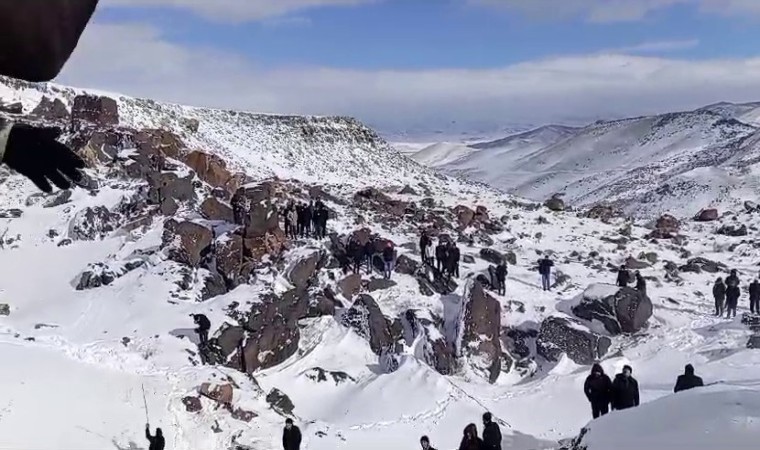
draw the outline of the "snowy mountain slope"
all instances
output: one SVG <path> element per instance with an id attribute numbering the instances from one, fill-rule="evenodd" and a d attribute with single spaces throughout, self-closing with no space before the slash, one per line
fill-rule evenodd
<path id="1" fill-rule="evenodd" d="M 474 148 L 465 144 L 440 142 L 440 143 L 432 144 L 414 153 L 410 157 L 421 164 L 434 168 L 444 166 L 476 152 Z"/>
<path id="2" fill-rule="evenodd" d="M 605 222 L 554 212 L 478 185 L 439 175 L 390 151 L 378 140 L 363 141 L 364 127 L 350 120 L 246 115 L 160 104 L 121 97 L 118 103 L 120 124 L 68 125 L 68 118 L 56 121 L 67 128 L 67 141 L 91 162 L 87 187 L 40 197 L 30 183 L 13 174 L 0 175 L 0 303 L 9 305 L 9 315 L 0 317 L 0 348 L 7 359 L 0 381 L 12 388 L 0 402 L 0 434 L 11 447 L 50 449 L 144 448 L 142 384 L 146 392 L 150 425 L 163 427 L 172 450 L 279 449 L 284 417 L 293 417 L 303 431 L 305 450 L 407 448 L 427 433 L 437 448 L 455 448 L 464 427 L 489 409 L 502 421 L 503 449 L 552 449 L 587 425 L 590 412 L 581 388 L 589 369 L 571 349 L 554 357 L 537 350 L 537 334 L 546 344 L 561 345 L 539 331 L 554 318 L 573 318 L 566 306 L 576 303 L 589 285 L 614 281 L 612 270 L 632 255 L 648 280 L 655 315 L 635 334 L 610 335 L 593 322 L 576 321 L 566 332 L 611 339 L 611 348 L 600 357 L 608 373 L 632 363 L 646 402 L 668 396 L 676 376 L 689 361 L 705 379 L 754 388 L 759 356 L 746 345 L 753 331 L 737 321 L 712 317 L 711 285 L 718 273 L 694 270 L 688 259 L 700 256 L 739 270 L 744 282 L 755 273 L 760 252 L 749 239 L 715 234 L 724 225 L 744 224 L 756 233 L 760 220 L 754 213 L 726 213 L 716 222 L 682 224 L 683 239 L 651 241 L 649 231 L 616 218 Z M 376 245 L 392 239 L 400 256 L 390 284 L 383 284 L 378 272 L 353 276 L 340 269 L 346 235 L 377 234 Z M 284 239 L 271 206 L 311 197 L 319 194 L 333 213 L 328 226 L 332 239 Z M 462 251 L 461 277 L 446 287 L 419 266 L 419 229 L 452 236 Z M 475 276 L 489 270 L 495 250 L 511 261 L 506 294 L 475 297 Z M 223 353 L 216 365 L 202 365 L 190 313 L 205 313 L 212 322 L 212 335 Z M 8 88 L 1 98 L 19 98 L 33 106 L 34 98 L 56 91 L 73 107 L 75 90 L 45 85 Z M 542 292 L 534 265 L 542 252 L 550 252 L 556 264 L 553 292 Z M 220 402 L 198 392 L 203 382 L 229 386 L 233 399 Z M 112 117 L 96 107 L 95 116 L 80 99 L 76 114 L 100 121 Z M 235 344 L 241 342 L 248 365 L 244 372 Z M 222 158 L 229 170 L 209 156 L 198 158 L 197 149 Z M 484 365 L 498 370 L 493 384 L 484 373 Z M 229 181 L 236 170 L 245 170 L 246 180 Z M 186 124 L 187 117 L 199 119 L 197 132 Z M 305 123 L 318 129 L 312 133 L 297 133 Z M 169 134 L 145 129 L 163 123 Z M 41 421 L 50 422 L 49 433 L 38 433 Z"/>
<path id="3" fill-rule="evenodd" d="M 702 110 L 713 112 L 730 119 L 735 119 L 748 124 L 756 126 L 760 125 L 760 102 L 738 103 L 721 102 L 700 108 Z"/>

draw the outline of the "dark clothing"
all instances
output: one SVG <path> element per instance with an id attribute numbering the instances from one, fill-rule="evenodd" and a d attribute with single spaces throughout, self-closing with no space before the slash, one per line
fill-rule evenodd
<path id="1" fill-rule="evenodd" d="M 724 310 L 726 293 L 726 285 L 722 282 L 716 282 L 713 288 L 713 294 L 715 302 L 716 316 L 721 316 Z"/>
<path id="2" fill-rule="evenodd" d="M 289 431 L 286 427 L 283 431 L 283 436 L 282 440 L 283 446 L 283 450 L 300 450 L 300 446 L 302 438 L 300 430 L 297 426 L 293 425 Z"/>
<path id="3" fill-rule="evenodd" d="M 198 324 L 198 329 L 200 330 L 204 330 L 208 331 L 210 329 L 211 325 L 210 320 L 205 315 L 201 314 L 195 314 L 197 315 L 193 315 L 194 323 Z"/>
<path id="4" fill-rule="evenodd" d="M 592 417 L 596 418 L 609 412 L 609 405 L 612 393 L 612 383 L 609 377 L 603 372 L 597 375 L 593 374 L 588 376 L 584 384 L 584 392 L 592 407 Z"/>
<path id="5" fill-rule="evenodd" d="M 644 294 L 646 294 L 646 283 L 645 279 L 641 276 L 637 276 L 636 279 L 636 290 Z"/>
<path id="6" fill-rule="evenodd" d="M 609 413 L 609 403 L 595 403 L 591 402 L 592 410 L 592 417 L 595 419 L 600 417 Z"/>
<path id="7" fill-rule="evenodd" d="M 544 291 L 549 291 L 551 288 L 551 277 L 550 273 L 543 273 L 545 274 L 541 274 L 542 283 L 542 287 Z"/>
<path id="8" fill-rule="evenodd" d="M 383 258 L 384 262 L 390 262 L 394 261 L 395 252 L 393 248 L 391 247 L 387 247 L 383 249 Z"/>
<path id="9" fill-rule="evenodd" d="M 754 281 L 750 284 L 749 289 L 750 305 L 750 309 L 752 313 L 760 313 L 760 284 L 758 281 Z"/>
<path id="10" fill-rule="evenodd" d="M 631 376 L 626 378 L 623 374 L 617 374 L 612 385 L 612 391 L 611 404 L 613 410 L 621 410 L 637 406 L 639 405 L 639 389 L 637 381 Z"/>
<path id="11" fill-rule="evenodd" d="M 693 374 L 688 374 L 680 375 L 677 380 L 676 384 L 674 388 L 674 392 L 678 392 L 695 388 L 696 387 L 700 387 L 704 386 L 702 378 L 697 376 Z"/>
<path id="12" fill-rule="evenodd" d="M 393 266 L 395 259 L 395 250 L 391 247 L 387 247 L 383 250 L 384 272 L 384 279 L 390 279 L 392 272 L 394 268 Z"/>
<path id="13" fill-rule="evenodd" d="M 363 248 L 357 241 L 351 240 L 348 245 L 347 252 L 353 263 L 353 273 L 360 273 L 361 264 L 364 259 L 364 253 Z"/>
<path id="14" fill-rule="evenodd" d="M 739 280 L 734 276 L 735 280 L 731 280 L 732 277 L 728 277 L 726 281 L 727 286 L 726 295 L 726 302 L 727 316 L 731 317 L 732 312 L 734 318 L 736 315 L 736 310 L 738 305 L 738 301 L 741 294 L 740 288 L 738 286 Z"/>
<path id="15" fill-rule="evenodd" d="M 428 263 L 427 256 L 427 247 L 432 244 L 431 243 L 430 238 L 425 234 L 423 234 L 420 238 L 419 244 L 420 248 L 421 257 L 423 264 Z"/>
<path id="16" fill-rule="evenodd" d="M 621 269 L 618 271 L 617 280 L 617 285 L 620 287 L 627 287 L 631 280 L 631 276 L 629 271 L 625 269 Z"/>
<path id="17" fill-rule="evenodd" d="M 369 240 L 364 247 L 364 256 L 366 261 L 367 267 L 367 273 L 370 274 L 372 273 L 373 263 L 373 259 L 375 252 L 375 248 L 374 244 Z"/>
<path id="18" fill-rule="evenodd" d="M 437 270 L 442 273 L 446 268 L 447 253 L 447 249 L 445 245 L 440 244 L 435 247 L 435 252 L 437 263 Z"/>
<path id="19" fill-rule="evenodd" d="M 505 295 L 506 282 L 505 283 L 508 272 L 508 269 L 506 265 L 500 264 L 495 268 L 496 287 L 499 295 Z"/>
<path id="20" fill-rule="evenodd" d="M 485 447 L 483 446 L 483 442 L 480 438 L 476 438 L 471 440 L 466 440 L 466 438 L 463 438 L 459 446 L 459 450 L 485 450 Z"/>
<path id="21" fill-rule="evenodd" d="M 551 273 L 551 269 L 554 265 L 553 261 L 547 258 L 546 258 L 539 260 L 538 269 L 539 267 L 539 273 L 542 275 L 547 275 Z"/>
<path id="22" fill-rule="evenodd" d="M 165 438 L 161 435 L 151 436 L 150 431 L 147 427 L 145 433 L 146 438 L 149 442 L 149 450 L 165 450 Z"/>
<path id="23" fill-rule="evenodd" d="M 459 248 L 455 246 L 451 246 L 448 250 L 447 268 L 446 269 L 450 276 L 459 277 L 459 270 L 460 252 Z"/>
<path id="24" fill-rule="evenodd" d="M 730 276 L 726 278 L 725 282 L 727 287 L 729 288 L 734 287 L 738 288 L 740 284 L 740 281 L 737 275 L 731 275 Z"/>
<path id="25" fill-rule="evenodd" d="M 501 450 L 502 437 L 499 426 L 495 422 L 491 422 L 484 426 L 483 437 L 483 441 L 482 450 Z"/>

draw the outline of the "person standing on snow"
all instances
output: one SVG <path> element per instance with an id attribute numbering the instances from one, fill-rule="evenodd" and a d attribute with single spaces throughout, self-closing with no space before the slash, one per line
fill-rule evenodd
<path id="1" fill-rule="evenodd" d="M 718 277 L 713 287 L 713 293 L 715 305 L 715 315 L 719 317 L 723 315 L 725 304 L 726 293 L 727 287 L 723 282 L 722 278 Z"/>
<path id="2" fill-rule="evenodd" d="M 447 248 L 443 240 L 439 239 L 439 244 L 435 247 L 436 268 L 442 278 L 446 270 L 447 252 Z"/>
<path id="3" fill-rule="evenodd" d="M 584 386 L 584 392 L 592 408 L 592 415 L 594 419 L 606 414 L 609 412 L 609 407 L 612 391 L 612 382 L 609 377 L 605 374 L 601 364 L 594 364 L 591 373 L 586 379 Z"/>
<path id="4" fill-rule="evenodd" d="M 637 380 L 632 377 L 632 368 L 626 364 L 623 368 L 622 373 L 616 375 L 615 379 L 612 384 L 612 388 L 611 405 L 613 410 L 620 410 L 627 409 L 632 407 L 639 406 L 639 389 Z"/>
<path id="5" fill-rule="evenodd" d="M 498 295 L 502 295 L 502 296 L 506 294 L 506 278 L 508 274 L 508 269 L 506 261 L 502 260 L 496 268 L 495 271 Z"/>
<path id="6" fill-rule="evenodd" d="M 741 293 L 739 286 L 740 282 L 737 272 L 734 268 L 730 273 L 730 276 L 726 278 L 726 300 L 727 318 L 731 318 L 732 313 L 733 311 L 733 317 L 736 317 L 736 311 Z"/>
<path id="7" fill-rule="evenodd" d="M 423 436 L 420 438 L 420 442 L 422 450 L 437 450 L 431 446 L 430 443 L 428 436 Z"/>
<path id="8" fill-rule="evenodd" d="M 475 424 L 469 424 L 464 430 L 462 439 L 460 443 L 459 450 L 483 450 L 483 442 L 478 436 L 477 432 L 477 428 Z"/>
<path id="9" fill-rule="evenodd" d="M 635 272 L 636 286 L 636 290 L 640 292 L 644 295 L 646 295 L 646 281 L 638 270 Z"/>
<path id="10" fill-rule="evenodd" d="M 461 256 L 460 249 L 453 242 L 449 242 L 447 253 L 447 268 L 446 270 L 449 276 L 459 278 L 459 265 Z"/>
<path id="11" fill-rule="evenodd" d="M 395 251 L 393 247 L 393 244 L 389 241 L 386 246 L 383 250 L 384 274 L 384 279 L 390 279 L 393 269 L 394 263 L 396 258 Z"/>
<path id="12" fill-rule="evenodd" d="M 674 388 L 674 393 L 695 388 L 704 386 L 702 378 L 695 375 L 695 371 L 693 366 L 690 364 L 686 364 L 684 374 L 679 376 L 677 380 L 676 384 Z"/>
<path id="13" fill-rule="evenodd" d="M 149 424 L 146 424 L 145 434 L 146 438 L 149 442 L 149 450 L 165 450 L 165 440 L 161 428 L 156 428 L 156 436 L 151 436 L 150 432 L 150 428 Z"/>
<path id="14" fill-rule="evenodd" d="M 618 271 L 617 276 L 617 286 L 622 287 L 627 287 L 631 280 L 631 276 L 625 265 L 621 265 Z"/>
<path id="15" fill-rule="evenodd" d="M 209 331 L 211 326 L 210 321 L 205 315 L 201 314 L 192 314 L 193 320 L 197 327 L 194 331 L 198 334 L 199 340 L 199 347 L 202 347 L 208 344 L 208 337 Z"/>
<path id="16" fill-rule="evenodd" d="M 304 237 L 310 237 L 312 232 L 312 222 L 314 209 L 313 202 L 310 201 L 310 203 L 304 207 Z"/>
<path id="17" fill-rule="evenodd" d="M 420 237 L 419 245 L 421 257 L 423 265 L 428 265 L 428 264 L 432 265 L 428 258 L 429 252 L 428 248 L 432 243 L 430 238 L 427 233 L 427 231 L 423 231 Z"/>
<path id="18" fill-rule="evenodd" d="M 549 291 L 551 288 L 551 270 L 554 265 L 553 261 L 549 257 L 547 253 L 543 258 L 539 260 L 538 266 L 542 281 L 542 286 L 544 291 Z"/>
<path id="19" fill-rule="evenodd" d="M 750 312 L 754 314 L 760 314 L 760 282 L 757 278 L 749 285 Z"/>
<path id="20" fill-rule="evenodd" d="M 302 436 L 299 428 L 295 426 L 292 419 L 288 418 L 286 420 L 282 438 L 283 450 L 300 450 L 301 440 L 302 442 Z"/>
<path id="21" fill-rule="evenodd" d="M 368 275 L 372 273 L 373 265 L 373 260 L 375 253 L 375 246 L 372 241 L 368 241 L 364 247 L 364 256 L 366 261 L 367 269 L 367 273 Z"/>
<path id="22" fill-rule="evenodd" d="M 291 222 L 291 217 L 290 213 L 293 208 L 292 202 L 289 202 L 286 207 L 283 211 L 284 231 L 286 236 L 289 237 L 291 236 L 291 228 L 296 224 L 293 222 Z"/>
<path id="23" fill-rule="evenodd" d="M 483 436 L 483 443 L 482 450 L 501 450 L 502 437 L 499 425 L 492 421 L 492 415 L 489 411 L 483 414 L 483 423 L 484 427 Z"/>

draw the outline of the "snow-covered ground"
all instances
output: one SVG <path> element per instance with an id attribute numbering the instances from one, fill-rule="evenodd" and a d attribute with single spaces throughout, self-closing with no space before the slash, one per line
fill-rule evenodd
<path id="1" fill-rule="evenodd" d="M 72 224 L 85 207 L 116 207 L 143 187 L 143 182 L 116 177 L 103 165 L 88 172 L 102 184 L 98 190 L 75 189 L 69 201 L 47 208 L 29 183 L 12 174 L 0 186 L 0 210 L 21 209 L 21 217 L 0 219 L 0 304 L 9 304 L 10 315 L 0 317 L 0 352 L 4 362 L 0 382 L 7 392 L 0 401 L 0 447 L 56 449 L 145 449 L 143 391 L 144 386 L 151 425 L 163 427 L 171 450 L 279 449 L 284 413 L 270 406 L 265 395 L 275 388 L 289 396 L 295 406 L 292 415 L 303 432 L 305 450 L 414 448 L 423 433 L 430 436 L 436 449 L 456 448 L 464 427 L 489 409 L 502 423 L 505 450 L 558 449 L 560 440 L 575 437 L 589 422 L 591 412 L 581 389 L 590 368 L 564 357 L 552 362 L 537 355 L 532 342 L 526 370 L 507 366 L 493 385 L 469 367 L 463 356 L 453 375 L 441 375 L 423 358 L 421 336 L 401 340 L 398 371 L 385 370 L 367 339 L 341 319 L 354 299 L 339 295 L 345 305 L 334 314 L 299 319 L 299 349 L 282 363 L 249 376 L 227 366 L 200 366 L 190 313 L 206 313 L 216 331 L 223 323 L 236 323 L 229 311 L 262 302 L 265 292 L 282 293 L 292 287 L 285 273 L 312 249 L 330 253 L 328 242 L 299 238 L 280 259 L 259 269 L 253 282 L 201 302 L 194 294 L 204 271 L 190 270 L 192 288 L 178 294 L 179 266 L 161 246 L 165 216 L 152 216 L 145 226 L 104 232 L 104 239 L 63 241 L 74 236 Z M 382 189 L 394 201 L 436 204 L 420 212 L 446 217 L 456 205 L 485 206 L 491 219 L 503 228 L 486 233 L 474 224 L 454 234 L 465 257 L 455 291 L 424 296 L 414 276 L 394 273 L 395 286 L 370 292 L 387 321 L 401 320 L 410 308 L 423 317 L 441 318 L 440 334 L 448 331 L 463 305 L 468 275 L 487 270 L 489 263 L 480 256 L 482 248 L 514 253 L 505 296 L 494 296 L 501 307 L 499 322 L 504 329 L 537 330 L 548 316 L 567 317 L 567 306 L 590 285 L 615 281 L 610 269 L 631 256 L 656 252 L 642 272 L 648 279 L 654 313 L 645 331 L 616 337 L 601 363 L 610 375 L 629 363 L 640 383 L 643 405 L 638 411 L 613 414 L 591 426 L 588 450 L 608 449 L 606 439 L 626 422 L 636 427 L 655 417 L 689 411 L 703 398 L 691 393 L 672 395 L 672 386 L 686 363 L 692 363 L 707 383 L 721 382 L 720 389 L 705 391 L 704 403 L 727 413 L 714 424 L 727 424 L 753 408 L 760 372 L 760 354 L 745 345 L 752 332 L 739 321 L 712 317 L 711 288 L 717 273 L 682 271 L 676 280 L 665 279 L 667 262 L 680 266 L 697 255 L 739 269 L 744 285 L 757 274 L 758 249 L 747 239 L 714 234 L 721 225 L 744 223 L 755 233 L 760 219 L 751 213 L 725 214 L 718 222 L 683 224 L 684 242 L 648 240 L 649 230 L 634 225 L 628 238 L 622 218 L 609 223 L 551 211 L 485 187 L 435 173 L 398 154 L 360 124 L 343 118 L 289 118 L 197 109 L 121 98 L 119 103 L 122 124 L 138 128 L 164 126 L 182 136 L 190 146 L 221 155 L 232 168 L 245 171 L 251 182 L 275 176 L 298 183 L 317 183 L 336 199 L 325 199 L 337 215 L 329 224 L 329 230 L 342 235 L 363 226 L 395 242 L 399 253 L 417 261 L 418 221 L 410 213 L 397 221 L 354 200 L 355 192 L 370 185 Z M 234 384 L 233 406 L 258 414 L 249 423 L 238 419 L 214 401 L 201 396 L 202 411 L 187 411 L 182 398 L 195 395 L 203 382 Z M 90 263 L 122 263 L 137 258 L 144 263 L 106 286 L 76 291 L 80 275 Z M 542 252 L 550 252 L 562 277 L 554 291 L 543 292 L 534 265 Z M 333 288 L 343 276 L 339 269 L 324 268 L 314 277 L 315 289 Z M 751 416 L 736 441 L 723 441 L 729 447 L 760 436 Z M 203 223 L 191 201 L 173 215 Z M 187 116 L 200 119 L 198 133 L 185 132 L 179 124 Z M 341 379 L 314 380 L 315 368 L 347 375 Z M 34 93 L 8 87 L 13 96 L 34 104 Z M 712 424 L 704 414 L 694 424 Z M 731 410 L 734 397 L 746 402 Z M 748 310 L 744 293 L 739 313 Z M 400 193 L 406 184 L 417 193 Z M 198 193 L 207 187 L 196 178 Z"/>

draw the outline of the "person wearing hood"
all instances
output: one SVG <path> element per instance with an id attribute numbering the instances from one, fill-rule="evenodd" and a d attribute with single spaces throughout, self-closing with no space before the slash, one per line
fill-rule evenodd
<path id="1" fill-rule="evenodd" d="M 302 435 L 299 428 L 294 424 L 292 418 L 287 418 L 285 424 L 282 439 L 283 450 L 300 450 L 301 440 L 302 442 Z"/>
<path id="2" fill-rule="evenodd" d="M 733 317 L 736 317 L 736 310 L 738 306 L 738 301 L 741 294 L 740 287 L 740 281 L 737 274 L 737 272 L 734 268 L 730 273 L 729 277 L 726 278 L 726 302 L 727 318 L 731 318 L 733 312 Z"/>
<path id="3" fill-rule="evenodd" d="M 754 314 L 760 314 L 760 282 L 757 278 L 749 285 L 750 312 Z"/>
<path id="4" fill-rule="evenodd" d="M 695 371 L 693 366 L 690 363 L 685 366 L 684 374 L 679 376 L 677 380 L 676 384 L 674 388 L 674 393 L 695 388 L 704 386 L 702 378 L 695 375 Z"/>
<path id="5" fill-rule="evenodd" d="M 482 450 L 501 450 L 502 436 L 499 425 L 492 420 L 492 414 L 489 412 L 484 413 L 482 418 L 484 427 L 483 432 L 483 441 Z"/>
<path id="6" fill-rule="evenodd" d="M 146 438 L 149 442 L 149 450 L 165 450 L 165 439 L 162 432 L 162 428 L 156 428 L 156 436 L 151 436 L 150 432 L 150 428 L 149 424 L 146 424 L 145 434 Z"/>
<path id="7" fill-rule="evenodd" d="M 430 443 L 428 436 L 422 436 L 420 439 L 420 443 L 422 450 L 437 450 L 431 446 Z"/>
<path id="8" fill-rule="evenodd" d="M 202 314 L 191 314 L 194 322 L 198 327 L 194 331 L 198 334 L 199 340 L 199 346 L 203 347 L 208 344 L 208 338 L 209 332 L 211 325 L 210 321 L 206 315 Z"/>
<path id="9" fill-rule="evenodd" d="M 478 437 L 477 428 L 475 424 L 469 424 L 464 430 L 462 439 L 460 443 L 459 450 L 484 450 L 483 441 Z"/>
<path id="10" fill-rule="evenodd" d="M 727 288 L 722 279 L 723 278 L 718 277 L 713 287 L 713 294 L 715 305 L 715 316 L 721 317 L 723 314 L 725 306 L 726 290 Z"/>
<path id="11" fill-rule="evenodd" d="M 627 409 L 632 407 L 639 406 L 639 389 L 637 380 L 632 375 L 632 369 L 629 365 L 625 365 L 622 372 L 616 375 L 615 379 L 612 384 L 611 406 L 613 410 L 620 410 Z"/>
<path id="12" fill-rule="evenodd" d="M 621 265 L 618 271 L 617 276 L 617 286 L 622 287 L 627 287 L 631 280 L 630 272 L 627 269 L 625 265 Z"/>
<path id="13" fill-rule="evenodd" d="M 636 286 L 636 290 L 640 292 L 645 295 L 646 295 L 646 281 L 638 270 L 635 273 Z"/>
<path id="14" fill-rule="evenodd" d="M 611 400 L 612 388 L 612 382 L 609 377 L 605 374 L 601 364 L 594 364 L 591 373 L 586 379 L 584 386 L 584 392 L 592 408 L 592 415 L 594 419 L 606 414 L 609 412 L 609 405 Z"/>

